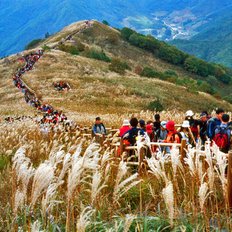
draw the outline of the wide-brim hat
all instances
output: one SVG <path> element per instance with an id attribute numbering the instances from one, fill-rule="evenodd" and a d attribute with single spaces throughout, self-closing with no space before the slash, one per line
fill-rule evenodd
<path id="1" fill-rule="evenodd" d="M 123 126 L 129 126 L 130 124 L 129 120 L 127 119 L 126 118 L 123 122 Z"/>
<path id="2" fill-rule="evenodd" d="M 183 122 L 181 126 L 184 128 L 189 128 L 190 126 L 190 124 L 188 120 L 187 120 L 183 121 Z"/>
<path id="3" fill-rule="evenodd" d="M 192 117 L 194 114 L 192 110 L 188 110 L 186 113 L 186 117 Z"/>

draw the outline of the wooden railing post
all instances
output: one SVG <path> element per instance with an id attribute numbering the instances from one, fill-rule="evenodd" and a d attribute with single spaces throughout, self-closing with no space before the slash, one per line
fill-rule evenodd
<path id="1" fill-rule="evenodd" d="M 123 154 L 124 148 L 123 139 L 121 137 L 120 142 L 120 149 L 119 147 L 120 151 L 120 157 L 122 157 L 122 152 Z"/>
<path id="2" fill-rule="evenodd" d="M 227 170 L 228 186 L 227 192 L 228 194 L 228 198 L 229 208 L 232 209 L 232 152 L 231 150 L 228 154 L 228 170 L 227 168 L 228 172 Z"/>
<path id="3" fill-rule="evenodd" d="M 181 156 L 181 162 L 184 163 L 184 158 L 186 157 L 186 153 L 187 143 L 186 139 L 182 139 L 181 142 L 181 146 L 180 150 Z"/>

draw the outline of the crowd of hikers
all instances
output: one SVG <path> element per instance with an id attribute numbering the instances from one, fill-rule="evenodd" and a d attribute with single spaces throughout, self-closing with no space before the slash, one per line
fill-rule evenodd
<path id="1" fill-rule="evenodd" d="M 192 110 L 188 110 L 185 114 L 185 118 L 181 125 L 176 125 L 175 122 L 171 120 L 167 121 L 161 120 L 159 114 L 154 114 L 154 121 L 151 120 L 146 122 L 142 119 L 138 120 L 137 118 L 125 119 L 121 127 L 118 131 L 118 135 L 126 146 L 132 146 L 136 145 L 137 140 L 139 136 L 148 137 L 151 142 L 168 143 L 181 143 L 181 139 L 185 139 L 188 145 L 196 146 L 197 143 L 204 145 L 206 141 L 210 141 L 215 143 L 219 148 L 222 152 L 226 153 L 230 150 L 231 142 L 232 122 L 229 115 L 225 113 L 223 109 L 220 108 L 216 110 L 216 116 L 212 117 L 205 111 L 201 112 L 200 117 L 197 119 L 194 118 L 194 114 Z M 98 140 L 106 136 L 106 129 L 104 125 L 99 117 L 97 117 L 95 123 L 92 128 L 92 135 Z M 169 153 L 172 146 L 163 146 L 159 149 L 165 153 Z"/>
<path id="2" fill-rule="evenodd" d="M 26 85 L 21 78 L 27 72 L 33 69 L 34 65 L 42 56 L 44 52 L 42 48 L 34 53 L 31 53 L 27 55 L 23 56 L 18 59 L 21 62 L 25 63 L 25 65 L 17 70 L 17 71 L 13 76 L 13 83 L 24 95 L 25 100 L 28 104 L 44 114 L 43 118 L 40 120 L 40 124 L 52 126 L 56 126 L 60 122 L 64 123 L 65 122 L 69 123 L 65 114 L 61 111 L 56 110 L 50 105 L 46 103 L 42 103 L 37 97 Z M 72 34 L 69 35 L 52 48 L 57 48 L 59 45 L 68 40 L 71 40 L 74 35 L 80 33 L 84 30 L 91 27 L 94 23 L 90 20 L 85 20 L 76 33 L 76 31 Z M 54 88 L 59 91 L 64 91 L 70 89 L 70 85 L 64 81 L 61 81 L 53 83 Z M 6 118 L 5 122 L 10 122 L 15 121 L 10 118 Z"/>
<path id="3" fill-rule="evenodd" d="M 70 90 L 71 87 L 70 86 L 67 82 L 61 81 L 56 81 L 58 82 L 54 82 L 53 85 L 54 88 L 59 91 L 66 91 Z"/>

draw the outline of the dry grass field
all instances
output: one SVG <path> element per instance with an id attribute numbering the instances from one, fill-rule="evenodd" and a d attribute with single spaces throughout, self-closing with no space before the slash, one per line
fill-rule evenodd
<path id="1" fill-rule="evenodd" d="M 10 124 L 0 124 L 1 134 L 0 153 L 0 231 L 97 231 L 206 231 L 231 231 L 231 216 L 228 208 L 227 189 L 227 180 L 225 174 L 227 161 L 217 149 L 219 148 L 206 146 L 202 151 L 200 147 L 189 149 L 185 159 L 181 162 L 179 150 L 173 149 L 170 156 L 159 154 L 152 158 L 146 158 L 147 168 L 139 172 L 137 168 L 115 156 L 114 151 L 108 146 L 102 147 L 88 139 L 82 137 L 81 131 L 50 133 L 44 135 L 32 121 L 27 120 L 23 122 Z M 173 114 L 166 113 L 161 116 L 165 119 L 171 117 L 180 117 Z M 141 113 L 142 118 L 149 115 Z M 114 124 L 119 123 L 116 118 Z"/>

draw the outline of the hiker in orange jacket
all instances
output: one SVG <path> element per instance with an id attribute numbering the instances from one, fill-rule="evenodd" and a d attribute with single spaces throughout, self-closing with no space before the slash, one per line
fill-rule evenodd
<path id="1" fill-rule="evenodd" d="M 177 131 L 175 129 L 175 122 L 173 121 L 169 121 L 168 123 L 167 121 L 166 128 L 168 131 L 168 133 L 166 139 L 163 141 L 166 143 L 180 143 L 181 141 L 181 137 Z"/>

